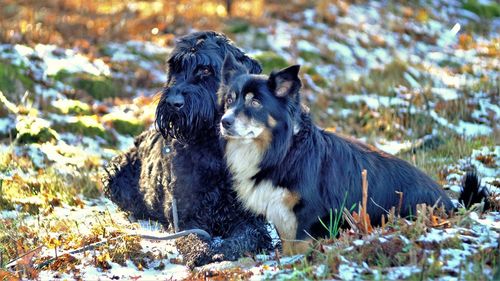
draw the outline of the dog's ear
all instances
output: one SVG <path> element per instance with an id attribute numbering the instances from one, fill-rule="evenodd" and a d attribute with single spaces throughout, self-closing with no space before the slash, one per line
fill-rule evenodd
<path id="1" fill-rule="evenodd" d="M 240 49 L 234 45 L 232 41 L 223 34 L 218 33 L 217 39 L 217 43 L 220 47 L 224 54 L 228 54 L 230 53 L 234 56 L 235 60 L 242 64 L 247 69 L 248 73 L 253 74 L 260 74 L 262 71 L 262 67 L 260 63 L 256 60 L 248 56 Z"/>
<path id="2" fill-rule="evenodd" d="M 294 65 L 283 69 L 277 72 L 272 72 L 269 77 L 268 84 L 270 90 L 278 97 L 295 96 L 293 95 L 297 94 L 301 86 L 301 82 L 298 76 L 300 68 L 300 65 Z"/>
<path id="3" fill-rule="evenodd" d="M 262 68 L 259 62 L 256 60 L 244 54 L 240 57 L 237 59 L 247 68 L 249 73 L 252 74 L 259 74 L 262 72 Z"/>
<path id="4" fill-rule="evenodd" d="M 222 69 L 222 80 L 223 84 L 227 85 L 229 83 L 236 77 L 248 73 L 248 71 L 245 66 L 238 62 L 231 53 L 227 53 L 226 57 L 225 57 Z"/>

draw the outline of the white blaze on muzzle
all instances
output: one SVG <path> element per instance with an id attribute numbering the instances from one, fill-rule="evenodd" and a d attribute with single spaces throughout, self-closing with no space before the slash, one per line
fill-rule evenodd
<path id="1" fill-rule="evenodd" d="M 227 110 L 221 119 L 228 118 L 234 118 L 234 122 L 230 128 L 224 128 L 221 123 L 221 131 L 223 135 L 230 138 L 253 139 L 258 137 L 265 129 L 265 125 L 260 122 L 250 118 L 241 113 L 235 116 L 235 112 L 233 108 Z"/>

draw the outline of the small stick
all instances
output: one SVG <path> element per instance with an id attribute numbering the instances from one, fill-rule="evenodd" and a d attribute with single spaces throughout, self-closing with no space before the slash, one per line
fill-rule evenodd
<path id="1" fill-rule="evenodd" d="M 211 236 L 205 231 L 201 229 L 190 229 L 170 234 L 162 235 L 158 235 L 138 234 L 130 233 L 107 239 L 84 246 L 74 250 L 69 250 L 61 253 L 57 256 L 46 261 L 40 264 L 35 268 L 40 269 L 56 260 L 58 256 L 62 256 L 67 254 L 71 255 L 83 252 L 90 250 L 94 250 L 98 247 L 105 244 L 118 239 L 121 239 L 127 236 L 136 236 L 142 239 L 163 241 L 168 240 L 179 238 L 191 234 L 196 234 L 204 237 L 211 240 Z M 30 253 L 42 247 L 41 245 L 35 249 L 25 254 L 8 263 L 5 268 L 11 267 L 17 264 L 20 259 Z"/>
<path id="2" fill-rule="evenodd" d="M 368 233 L 367 211 L 367 206 L 368 190 L 367 173 L 366 169 L 363 169 L 362 174 L 362 200 L 362 204 L 363 208 L 362 212 L 363 226 L 365 229 L 365 233 Z"/>
<path id="3" fill-rule="evenodd" d="M 35 248 L 34 249 L 27 252 L 17 257 L 17 258 L 10 262 L 5 265 L 5 268 L 8 268 L 14 265 L 18 262 L 17 261 L 22 259 L 24 257 L 28 255 L 41 249 L 44 246 L 39 246 Z"/>
<path id="4" fill-rule="evenodd" d="M 395 191 L 399 196 L 398 212 L 398 216 L 400 216 L 401 212 L 403 197 L 403 192 L 397 191 Z"/>
<path id="5" fill-rule="evenodd" d="M 359 230 L 357 226 L 353 217 L 347 208 L 344 208 L 343 213 L 344 220 L 348 223 L 352 230 L 356 232 L 359 232 Z"/>
<path id="6" fill-rule="evenodd" d="M 278 249 L 276 247 L 275 251 L 275 255 L 278 267 L 279 268 L 281 268 L 280 254 Z"/>
<path id="7" fill-rule="evenodd" d="M 178 223 L 178 214 L 176 200 L 177 199 L 173 198 L 172 203 L 173 221 L 174 227 L 174 231 L 176 234 L 179 230 Z"/>

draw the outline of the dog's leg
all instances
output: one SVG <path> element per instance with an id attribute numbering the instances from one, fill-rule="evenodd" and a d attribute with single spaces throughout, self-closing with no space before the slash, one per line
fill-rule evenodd
<path id="1" fill-rule="evenodd" d="M 133 148 L 124 153 L 113 158 L 100 175 L 103 186 L 105 196 L 111 200 L 123 210 L 131 214 L 137 218 L 142 218 L 148 215 L 147 207 L 144 202 L 143 194 L 140 192 L 139 183 L 141 161 L 135 146 Z"/>
<path id="2" fill-rule="evenodd" d="M 190 268 L 197 266 L 203 265 L 213 261 L 214 252 L 213 251 L 209 241 L 199 236 L 194 234 L 190 234 L 190 235 L 180 238 L 175 241 L 176 248 L 183 257 L 184 263 Z"/>
<path id="3" fill-rule="evenodd" d="M 214 254 L 214 259 L 235 260 L 247 254 L 262 251 L 272 250 L 272 239 L 269 234 L 267 229 L 265 220 L 260 218 L 256 218 L 249 222 L 244 222 L 233 228 L 232 232 L 220 242 L 216 243 L 212 243 L 212 246 Z"/>
<path id="4" fill-rule="evenodd" d="M 197 235 L 189 235 L 176 240 L 176 245 L 178 250 L 183 256 L 184 261 L 188 267 L 192 267 L 206 264 L 207 263 L 225 260 L 236 260 L 246 254 L 262 251 L 271 250 L 272 244 L 272 240 L 267 230 L 265 220 L 256 217 L 254 221 L 246 221 L 241 223 L 234 227 L 227 237 L 223 238 L 216 238 L 209 241 Z"/>
<path id="5" fill-rule="evenodd" d="M 303 254 L 307 252 L 311 247 L 312 243 L 313 245 L 313 240 L 310 238 L 303 240 L 290 240 L 284 239 L 282 240 L 283 248 L 283 255 L 288 255 Z"/>
<path id="6" fill-rule="evenodd" d="M 151 162 L 159 163 L 162 159 L 148 159 L 157 154 L 161 156 L 161 153 L 157 151 L 162 144 L 161 135 L 153 130 L 149 130 L 136 137 L 134 146 L 124 153 L 116 156 L 110 162 L 104 169 L 101 175 L 105 196 L 109 198 L 123 210 L 131 214 L 138 219 L 155 219 L 165 224 L 166 220 L 162 208 L 157 208 L 163 204 L 163 197 L 148 195 L 158 193 L 157 189 L 161 188 L 161 183 L 157 182 L 156 174 L 158 169 L 153 169 L 145 176 L 146 171 L 145 163 L 151 166 Z M 148 201 L 144 196 L 148 196 Z"/>
<path id="7" fill-rule="evenodd" d="M 312 238 L 307 238 L 302 240 L 297 238 L 296 234 L 297 225 L 294 226 L 295 231 L 291 230 L 292 231 L 280 231 L 278 227 L 278 231 L 282 242 L 282 250 L 284 255 L 289 255 L 302 254 L 306 252 L 310 247 L 312 243 Z"/>

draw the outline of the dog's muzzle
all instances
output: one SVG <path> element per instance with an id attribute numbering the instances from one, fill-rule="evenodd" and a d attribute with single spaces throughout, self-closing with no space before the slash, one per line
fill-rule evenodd
<path id="1" fill-rule="evenodd" d="M 232 114 L 224 114 L 220 122 L 221 132 L 222 136 L 227 137 L 235 137 L 239 135 L 235 132 L 233 125 L 234 126 L 236 119 L 234 115 Z"/>
<path id="2" fill-rule="evenodd" d="M 170 92 L 165 101 L 168 107 L 175 110 L 179 110 L 184 106 L 185 102 L 183 95 L 179 92 Z"/>
<path id="3" fill-rule="evenodd" d="M 221 135 L 227 139 L 229 138 L 236 139 L 246 139 L 248 140 L 256 138 L 262 131 L 262 128 L 252 126 L 248 126 L 248 124 L 244 124 L 230 111 L 222 116 L 220 123 L 220 127 Z"/>
<path id="4" fill-rule="evenodd" d="M 224 129 L 229 130 L 234 125 L 235 121 L 235 117 L 232 115 L 226 116 L 225 114 L 221 120 L 221 124 Z"/>

